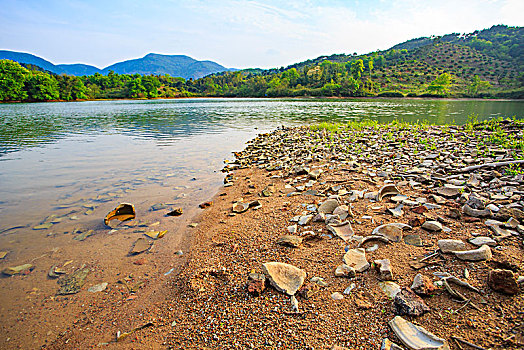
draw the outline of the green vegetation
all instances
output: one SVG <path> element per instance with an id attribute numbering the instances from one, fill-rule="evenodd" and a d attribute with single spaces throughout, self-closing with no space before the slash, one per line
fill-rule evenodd
<path id="1" fill-rule="evenodd" d="M 365 55 L 347 55 L 341 54 L 321 57 L 278 69 L 249 69 L 233 72 L 229 71 L 206 76 L 197 80 L 178 78 L 166 75 L 117 74 L 111 71 L 106 75 L 99 74 L 77 77 L 43 72 L 34 66 L 23 67 L 11 61 L 0 60 L 0 101 L 28 100 L 32 101 L 122 98 L 184 97 L 197 96 L 250 97 L 336 96 L 341 97 L 366 96 L 391 97 L 473 97 L 524 98 L 524 27 L 495 26 L 489 29 L 465 35 L 453 34 L 440 37 L 414 39 L 384 51 L 378 51 Z"/>

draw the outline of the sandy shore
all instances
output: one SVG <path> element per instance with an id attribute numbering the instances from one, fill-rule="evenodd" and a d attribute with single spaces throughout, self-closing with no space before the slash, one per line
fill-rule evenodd
<path id="1" fill-rule="evenodd" d="M 346 151 L 342 158 L 336 148 L 346 141 L 340 135 L 300 128 L 272 133 L 278 140 L 266 135 L 259 139 L 258 146 L 239 156 L 242 165 L 227 176 L 232 185 L 220 190 L 209 206 L 193 219 L 179 222 L 185 227 L 189 222 L 199 222 L 198 226 L 184 229 L 184 241 L 167 245 L 151 262 L 155 268 L 148 275 L 148 265 L 137 265 L 141 276 L 149 276 L 148 283 L 131 295 L 123 286 L 113 281 L 104 292 L 89 293 L 84 289 L 77 294 L 60 299 L 61 304 L 75 303 L 78 311 L 57 334 L 50 334 L 42 346 L 47 349 L 83 349 L 94 348 L 123 349 L 331 349 L 334 345 L 352 349 L 379 349 L 385 337 L 401 345 L 400 340 L 387 323 L 399 314 L 396 301 L 382 290 L 385 278 L 373 265 L 352 277 L 335 277 L 334 270 L 343 263 L 346 252 L 353 249 L 378 226 L 390 223 L 410 224 L 412 228 L 403 232 L 404 239 L 397 241 L 372 240 L 362 244 L 368 261 L 390 259 L 392 279 L 399 287 L 410 287 L 419 272 L 436 285 L 436 289 L 420 300 L 430 309 L 420 316 L 402 315 L 405 319 L 446 340 L 451 349 L 471 349 L 454 336 L 484 349 L 518 349 L 524 345 L 524 297 L 521 288 L 514 296 L 495 291 L 488 284 L 488 275 L 495 269 L 512 270 L 515 281 L 524 267 L 523 239 L 516 229 L 508 237 L 498 238 L 486 223 L 486 219 L 463 214 L 464 194 L 476 195 L 501 209 L 521 201 L 519 193 L 524 182 L 519 175 L 498 173 L 501 169 L 481 169 L 465 173 L 456 172 L 460 167 L 486 162 L 478 156 L 471 163 L 463 164 L 465 157 L 458 154 L 454 164 L 446 163 L 446 149 L 469 147 L 475 138 L 457 129 L 448 145 L 441 128 L 432 127 L 422 132 L 438 135 L 441 158 L 428 157 L 436 151 L 430 148 L 413 154 L 414 143 L 399 148 L 395 140 L 385 137 L 390 130 L 368 130 L 367 139 L 374 140 L 358 159 Z M 279 262 L 293 265 L 308 273 L 301 290 L 297 293 L 298 311 L 294 309 L 289 295 L 279 292 L 268 283 L 261 295 L 249 294 L 246 288 L 249 273 L 263 273 L 262 263 Z M 348 216 L 354 235 L 343 239 L 333 234 L 325 220 L 307 222 L 296 227 L 295 237 L 301 237 L 297 248 L 278 244 L 279 238 L 290 233 L 288 227 L 297 224 L 291 219 L 317 215 L 319 206 L 331 196 L 348 209 Z M 437 242 L 442 239 L 461 240 L 469 251 L 478 248 L 468 241 L 480 235 L 494 238 L 490 259 L 475 262 L 461 260 L 454 254 L 443 254 Z M 393 160 L 402 158 L 404 154 L 412 158 L 433 159 L 446 166 L 413 172 L 401 172 Z M 476 288 L 478 292 L 450 282 L 452 289 L 465 298 L 461 303 L 441 285 L 444 272 Z M 388 182 L 393 184 L 405 198 L 395 204 L 389 195 L 378 201 L 375 194 Z M 447 182 L 463 188 L 447 198 L 438 195 L 438 188 Z M 260 206 L 241 213 L 232 213 L 233 202 L 248 203 L 258 201 Z M 444 229 L 434 232 L 421 227 L 423 222 L 437 221 Z M 391 213 L 403 201 L 402 214 L 397 217 Z M 479 184 L 469 185 L 473 172 L 479 176 Z M 323 139 L 338 143 L 333 147 L 324 147 Z M 504 183 L 497 187 L 489 185 L 494 178 Z M 425 169 L 413 159 L 409 167 Z M 261 156 L 260 149 L 272 150 L 273 154 Z M 409 139 L 421 135 L 409 130 Z M 179 248 L 184 252 L 180 257 L 173 253 Z M 404 130 L 396 129 L 396 137 L 401 137 Z M 378 155 L 374 159 L 366 158 L 366 153 Z M 355 286 L 348 294 L 344 293 L 351 284 Z M 380 144 L 387 145 L 384 149 L 373 147 Z M 408 235 L 418 243 L 405 239 Z M 492 197 L 500 192 L 502 197 Z M 56 317 L 60 317 L 55 305 Z"/>

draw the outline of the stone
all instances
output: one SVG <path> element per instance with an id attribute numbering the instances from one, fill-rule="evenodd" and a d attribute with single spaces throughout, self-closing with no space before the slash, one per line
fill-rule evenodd
<path id="1" fill-rule="evenodd" d="M 482 236 L 477 236 L 477 237 L 470 239 L 469 242 L 474 245 L 479 247 L 483 245 L 487 245 L 493 247 L 497 245 L 497 242 L 490 237 Z"/>
<path id="2" fill-rule="evenodd" d="M 333 345 L 330 350 L 352 350 L 348 348 L 335 345 Z"/>
<path id="3" fill-rule="evenodd" d="M 463 210 L 464 214 L 472 217 L 490 217 L 493 213 L 489 210 L 491 209 L 486 208 L 482 210 L 475 209 L 471 207 L 467 204 L 466 204 L 462 207 L 462 212 Z"/>
<path id="4" fill-rule="evenodd" d="M 299 219 L 298 224 L 302 226 L 308 225 L 312 220 L 313 219 L 313 215 L 304 215 L 306 216 L 301 216 Z"/>
<path id="5" fill-rule="evenodd" d="M 491 210 L 494 213 L 498 212 L 500 209 L 499 207 L 494 204 L 490 204 L 486 206 L 486 208 Z"/>
<path id="6" fill-rule="evenodd" d="M 489 260 L 493 257 L 492 256 L 491 250 L 488 245 L 484 245 L 479 248 L 475 250 L 459 251 L 454 252 L 455 256 L 460 259 L 462 260 L 471 261 L 484 261 Z"/>
<path id="7" fill-rule="evenodd" d="M 392 274 L 390 260 L 388 259 L 377 259 L 379 260 L 374 260 L 375 265 L 378 270 L 379 274 L 379 279 L 383 280 L 384 281 L 389 281 L 393 280 L 393 276 Z"/>
<path id="8" fill-rule="evenodd" d="M 265 290 L 266 278 L 264 274 L 256 273 L 249 273 L 246 288 L 249 293 L 257 296 L 259 295 Z"/>
<path id="9" fill-rule="evenodd" d="M 465 205 L 467 205 L 471 208 L 477 210 L 481 210 L 485 209 L 485 205 L 482 199 L 472 195 L 472 196 L 468 197 L 470 198 L 466 201 Z"/>
<path id="10" fill-rule="evenodd" d="M 373 306 L 371 302 L 366 298 L 363 295 L 359 294 L 360 295 L 356 295 L 355 302 L 355 303 L 359 309 L 369 309 Z"/>
<path id="11" fill-rule="evenodd" d="M 297 292 L 304 282 L 306 275 L 305 271 L 287 263 L 273 262 L 269 262 L 262 265 L 264 273 L 273 287 L 279 291 L 289 295 L 293 295 Z"/>
<path id="12" fill-rule="evenodd" d="M 490 288 L 498 292 L 510 295 L 515 295 L 519 293 L 520 289 L 515 274 L 511 270 L 499 269 L 494 269 L 489 272 L 488 279 L 488 284 Z"/>
<path id="13" fill-rule="evenodd" d="M 334 273 L 336 277 L 345 277 L 352 278 L 356 276 L 356 272 L 354 268 L 345 264 L 340 264 L 342 265 L 337 266 Z"/>
<path id="14" fill-rule="evenodd" d="M 140 237 L 134 242 L 132 247 L 129 252 L 129 255 L 136 255 L 144 252 L 150 250 L 153 244 L 153 242 L 149 242 L 146 238 Z"/>
<path id="15" fill-rule="evenodd" d="M 179 207 L 178 207 L 176 208 L 175 208 L 171 211 L 166 214 L 168 216 L 179 216 L 183 214 L 183 209 Z"/>
<path id="16" fill-rule="evenodd" d="M 433 283 L 430 278 L 419 273 L 414 278 L 411 288 L 416 294 L 424 296 L 429 296 L 433 294 L 437 289 L 437 288 Z"/>
<path id="17" fill-rule="evenodd" d="M 80 268 L 71 274 L 65 277 L 58 280 L 57 283 L 61 286 L 57 294 L 60 295 L 65 295 L 78 293 L 84 284 L 85 283 L 85 279 L 90 271 L 88 268 Z"/>
<path id="18" fill-rule="evenodd" d="M 421 227 L 426 230 L 434 232 L 438 232 L 442 230 L 442 224 L 441 224 L 437 221 L 426 221 Z"/>
<path id="19" fill-rule="evenodd" d="M 327 226 L 328 230 L 345 241 L 346 241 L 351 238 L 354 234 L 353 228 L 352 228 L 351 224 L 347 221 L 339 225 L 336 225 L 332 224 Z"/>
<path id="20" fill-rule="evenodd" d="M 502 207 L 498 212 L 494 214 L 494 218 L 498 220 L 505 221 L 509 220 L 512 217 L 520 222 L 524 219 L 524 212 L 516 208 L 510 208 Z"/>
<path id="21" fill-rule="evenodd" d="M 343 258 L 345 264 L 353 268 L 358 272 L 363 272 L 369 269 L 370 265 L 366 259 L 365 252 L 364 248 L 358 248 L 354 249 L 349 249 Z"/>
<path id="22" fill-rule="evenodd" d="M 341 293 L 337 292 L 335 292 L 331 294 L 331 298 L 334 300 L 340 300 L 344 299 L 344 297 Z"/>
<path id="23" fill-rule="evenodd" d="M 511 218 L 507 220 L 504 224 L 505 227 L 513 229 L 516 229 L 519 224 L 519 222 L 518 221 L 511 217 Z"/>
<path id="24" fill-rule="evenodd" d="M 398 315 L 406 315 L 415 317 L 420 316 L 430 311 L 429 307 L 425 304 L 423 300 L 408 287 L 402 287 L 399 293 L 397 293 L 394 299 L 393 304 L 394 313 Z"/>
<path id="25" fill-rule="evenodd" d="M 453 198 L 459 195 L 463 189 L 463 187 L 451 185 L 446 184 L 442 187 L 437 188 L 436 192 L 441 196 L 449 198 Z"/>
<path id="26" fill-rule="evenodd" d="M 393 299 L 400 290 L 401 288 L 397 283 L 390 281 L 381 281 L 378 283 L 380 288 L 389 298 Z"/>
<path id="27" fill-rule="evenodd" d="M 299 236 L 291 235 L 285 235 L 281 237 L 277 240 L 277 244 L 284 246 L 294 247 L 294 248 L 298 247 L 302 244 L 303 238 Z"/>
<path id="28" fill-rule="evenodd" d="M 449 345 L 445 339 L 440 338 L 429 332 L 422 327 L 409 322 L 400 316 L 395 316 L 389 323 L 389 325 L 399 340 L 411 350 L 450 350 Z"/>
<path id="29" fill-rule="evenodd" d="M 462 251 L 466 250 L 466 246 L 464 242 L 460 240 L 446 239 L 440 239 L 442 240 L 438 240 L 437 244 L 442 253 L 451 253 L 455 251 Z"/>
<path id="30" fill-rule="evenodd" d="M 402 348 L 395 343 L 391 342 L 388 338 L 384 338 L 382 342 L 380 350 L 403 350 Z"/>
<path id="31" fill-rule="evenodd" d="M 33 269 L 33 265 L 31 264 L 24 264 L 22 265 L 21 265 L 13 267 L 7 267 L 2 270 L 2 274 L 10 276 L 23 273 L 26 271 L 29 271 Z"/>
<path id="32" fill-rule="evenodd" d="M 317 180 L 322 173 L 322 170 L 320 169 L 315 169 L 308 172 L 308 176 L 312 179 Z"/>
<path id="33" fill-rule="evenodd" d="M 88 292 L 92 292 L 92 293 L 104 291 L 106 288 L 108 284 L 107 282 L 104 282 L 93 286 L 89 288 L 88 287 Z"/>
<path id="34" fill-rule="evenodd" d="M 506 238 L 511 237 L 513 231 L 501 228 L 502 227 L 498 226 L 492 225 L 494 226 L 488 226 L 495 235 L 495 240 L 499 241 Z"/>
<path id="35" fill-rule="evenodd" d="M 333 215 L 337 215 L 338 216 L 340 220 L 346 220 L 350 214 L 349 213 L 349 207 L 345 205 L 340 205 L 342 206 L 338 206 L 333 212 Z"/>
<path id="36" fill-rule="evenodd" d="M 338 200 L 334 199 L 329 199 L 325 201 L 319 206 L 318 211 L 320 213 L 328 214 L 332 214 L 335 209 L 339 206 L 339 204 Z"/>
<path id="37" fill-rule="evenodd" d="M 405 244 L 415 246 L 422 247 L 423 245 L 422 241 L 419 235 L 412 234 L 414 235 L 408 235 L 404 236 L 404 242 Z"/>

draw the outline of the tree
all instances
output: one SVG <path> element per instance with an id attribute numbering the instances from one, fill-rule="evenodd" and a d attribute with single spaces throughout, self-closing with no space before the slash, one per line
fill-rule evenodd
<path id="1" fill-rule="evenodd" d="M 27 98 L 27 94 L 24 88 L 24 83 L 29 73 L 29 71 L 16 62 L 8 60 L 0 60 L 0 101 L 8 101 L 23 100 Z"/>
<path id="2" fill-rule="evenodd" d="M 25 88 L 27 92 L 29 99 L 37 101 L 41 101 L 56 100 L 60 98 L 59 91 L 58 83 L 56 79 L 52 76 L 43 72 L 33 71 L 30 75 L 29 79 L 26 80 L 25 84 Z"/>
<path id="3" fill-rule="evenodd" d="M 351 65 L 351 73 L 354 79 L 358 81 L 359 80 L 360 80 L 362 73 L 364 70 L 364 66 L 362 58 L 357 60 L 352 62 Z"/>
<path id="4" fill-rule="evenodd" d="M 468 91 L 471 95 L 475 95 L 479 93 L 482 90 L 486 90 L 490 88 L 491 84 L 487 81 L 482 81 L 479 77 L 478 75 L 475 75 L 472 82 L 468 87 Z"/>
<path id="5" fill-rule="evenodd" d="M 443 73 L 437 77 L 434 81 L 432 81 L 428 87 L 428 91 L 442 95 L 447 94 L 449 87 L 451 83 L 451 75 L 448 73 Z"/>

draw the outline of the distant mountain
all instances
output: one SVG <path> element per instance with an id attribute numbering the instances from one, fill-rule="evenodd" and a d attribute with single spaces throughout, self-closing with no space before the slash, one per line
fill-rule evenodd
<path id="1" fill-rule="evenodd" d="M 46 60 L 31 54 L 4 50 L 0 50 L 0 59 L 9 59 L 23 64 L 36 66 L 40 67 L 44 70 L 59 74 L 76 75 L 74 76 L 92 75 L 96 73 L 107 74 L 111 71 L 121 74 L 162 75 L 168 74 L 174 77 L 181 77 L 187 79 L 191 78 L 196 79 L 215 73 L 233 70 L 224 67 L 216 62 L 208 61 L 199 61 L 184 55 L 165 55 L 150 53 L 142 58 L 134 59 L 116 63 L 103 69 L 88 65 L 82 64 L 60 64 L 56 65 Z"/>
<path id="2" fill-rule="evenodd" d="M 115 73 L 124 74 L 158 75 L 167 74 L 176 77 L 190 78 L 197 79 L 213 73 L 228 71 L 228 69 L 217 63 L 210 61 L 198 61 L 190 57 L 183 55 L 165 55 L 150 53 L 142 58 L 129 60 L 117 63 L 103 69 L 103 73 L 106 74 L 112 69 Z"/>

